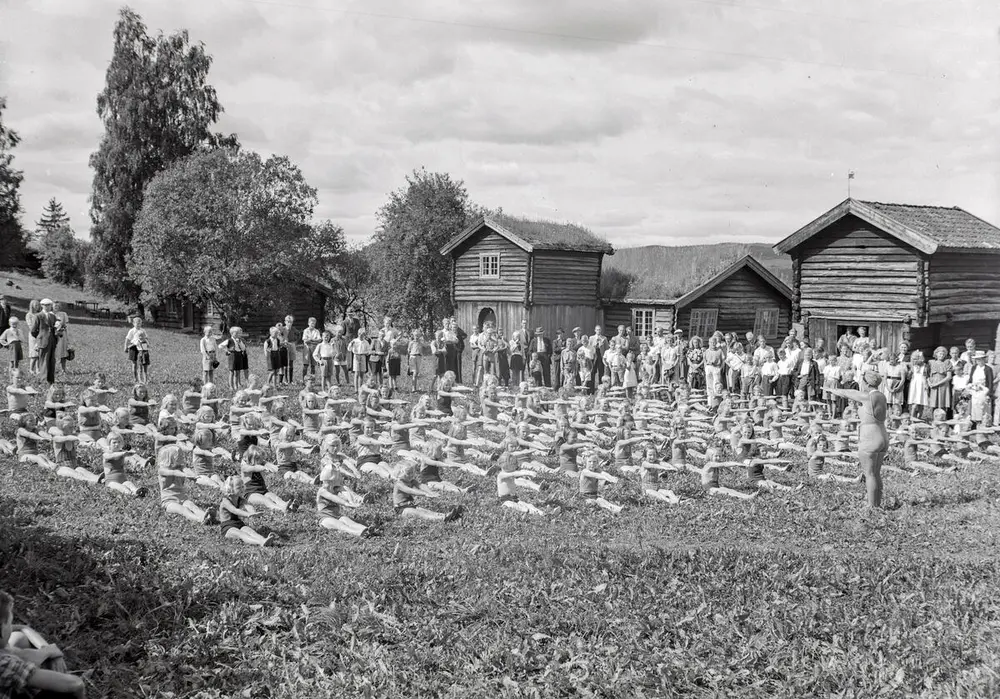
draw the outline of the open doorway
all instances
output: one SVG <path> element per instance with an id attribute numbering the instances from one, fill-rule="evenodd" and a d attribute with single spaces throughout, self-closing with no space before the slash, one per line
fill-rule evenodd
<path id="1" fill-rule="evenodd" d="M 478 317 L 477 327 L 481 329 L 488 323 L 492 323 L 493 326 L 496 327 L 496 315 L 494 310 L 488 306 L 480 310 Z"/>

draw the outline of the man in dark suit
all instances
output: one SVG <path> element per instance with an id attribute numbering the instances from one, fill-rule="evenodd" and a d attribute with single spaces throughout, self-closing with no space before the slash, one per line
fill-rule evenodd
<path id="1" fill-rule="evenodd" d="M 528 322 L 526 319 L 522 319 L 520 329 L 515 334 L 521 345 L 526 351 L 530 344 L 531 336 L 528 330 Z M 526 358 L 526 362 L 530 359 L 530 355 Z"/>
<path id="2" fill-rule="evenodd" d="M 547 387 L 551 387 L 551 361 L 553 349 L 552 341 L 548 338 L 544 336 L 544 328 L 538 327 L 535 331 L 535 336 L 530 345 L 530 353 L 537 353 L 542 366 L 543 385 Z"/>
<path id="3" fill-rule="evenodd" d="M 0 333 L 4 332 L 9 326 L 9 321 L 13 314 L 13 310 L 9 303 L 3 294 L 0 294 Z"/>
<path id="4" fill-rule="evenodd" d="M 561 361 L 562 353 L 566 346 L 565 334 L 563 328 L 559 328 L 555 339 L 552 343 L 552 364 L 553 368 L 552 385 L 555 390 L 559 389 L 561 385 Z"/>
<path id="5" fill-rule="evenodd" d="M 36 346 L 39 351 L 39 367 L 45 370 L 46 380 L 50 385 L 55 382 L 55 351 L 58 340 L 57 333 L 64 332 L 53 310 L 53 301 L 46 298 L 41 301 L 42 311 L 33 318 L 29 331 L 36 340 Z"/>

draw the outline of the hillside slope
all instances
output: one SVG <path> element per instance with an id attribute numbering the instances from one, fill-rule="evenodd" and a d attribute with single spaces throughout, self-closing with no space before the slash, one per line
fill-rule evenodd
<path id="1" fill-rule="evenodd" d="M 673 298 L 684 294 L 745 255 L 751 254 L 770 271 L 787 283 L 791 283 L 791 259 L 786 255 L 775 253 L 768 243 L 720 243 L 709 245 L 677 246 L 648 246 L 618 249 L 613 256 L 606 257 L 604 263 L 606 282 L 612 282 L 606 276 L 618 277 L 615 283 L 606 284 L 602 291 L 612 296 L 619 295 L 624 281 L 628 281 L 627 295 L 638 298 Z M 630 280 L 623 280 L 611 270 L 630 276 Z"/>

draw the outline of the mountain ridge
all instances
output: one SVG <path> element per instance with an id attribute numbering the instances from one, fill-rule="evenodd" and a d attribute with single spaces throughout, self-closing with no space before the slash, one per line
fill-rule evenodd
<path id="1" fill-rule="evenodd" d="M 604 257 L 604 271 L 601 295 L 609 298 L 633 297 L 670 299 L 683 295 L 747 254 L 751 255 L 784 282 L 790 284 L 792 277 L 790 256 L 774 252 L 771 244 L 724 242 L 711 244 L 674 246 L 652 245 L 616 249 L 614 256 Z"/>

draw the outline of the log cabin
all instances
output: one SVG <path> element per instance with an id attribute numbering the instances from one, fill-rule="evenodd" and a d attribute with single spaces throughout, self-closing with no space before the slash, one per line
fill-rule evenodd
<path id="1" fill-rule="evenodd" d="M 865 326 L 877 346 L 895 348 L 903 340 L 928 353 L 940 345 L 959 345 L 971 337 L 981 346 L 992 346 L 996 340 L 1000 313 L 1000 229 L 960 208 L 883 203 L 849 198 L 773 246 L 776 251 L 791 255 L 793 264 L 793 316 L 813 341 L 822 337 L 830 348 L 849 326 Z"/>
<path id="2" fill-rule="evenodd" d="M 319 327 L 323 327 L 327 306 L 327 299 L 333 295 L 333 291 L 328 285 L 309 280 L 298 283 L 292 302 L 287 308 L 261 310 L 237 322 L 249 338 L 262 341 L 270 328 L 287 315 L 293 315 L 300 330 L 305 327 L 308 317 L 316 317 L 319 321 Z M 221 332 L 228 327 L 220 312 L 210 303 L 203 305 L 184 299 L 172 298 L 150 309 L 154 324 L 159 327 L 201 334 L 203 326 L 208 325 Z"/>
<path id="3" fill-rule="evenodd" d="M 458 327 L 470 329 L 491 321 L 507 333 L 519 330 L 522 319 L 527 320 L 529 329 L 542 326 L 551 337 L 561 327 L 568 332 L 576 325 L 591 329 L 602 321 L 602 311 L 599 296 L 603 257 L 615 253 L 610 244 L 586 229 L 577 225 L 525 219 L 504 215 L 489 215 L 475 221 L 441 248 L 441 254 L 451 257 L 451 296 Z"/>
<path id="4" fill-rule="evenodd" d="M 736 333 L 741 336 L 750 331 L 774 341 L 786 335 L 790 327 L 792 300 L 792 290 L 751 255 L 746 255 L 679 298 L 673 299 L 626 299 L 607 302 L 605 306 L 605 329 L 608 336 L 616 334 L 618 325 L 631 326 L 636 337 L 647 337 L 660 328 L 667 330 L 681 329 L 687 337 L 699 336 L 705 339 L 716 331 Z"/>

